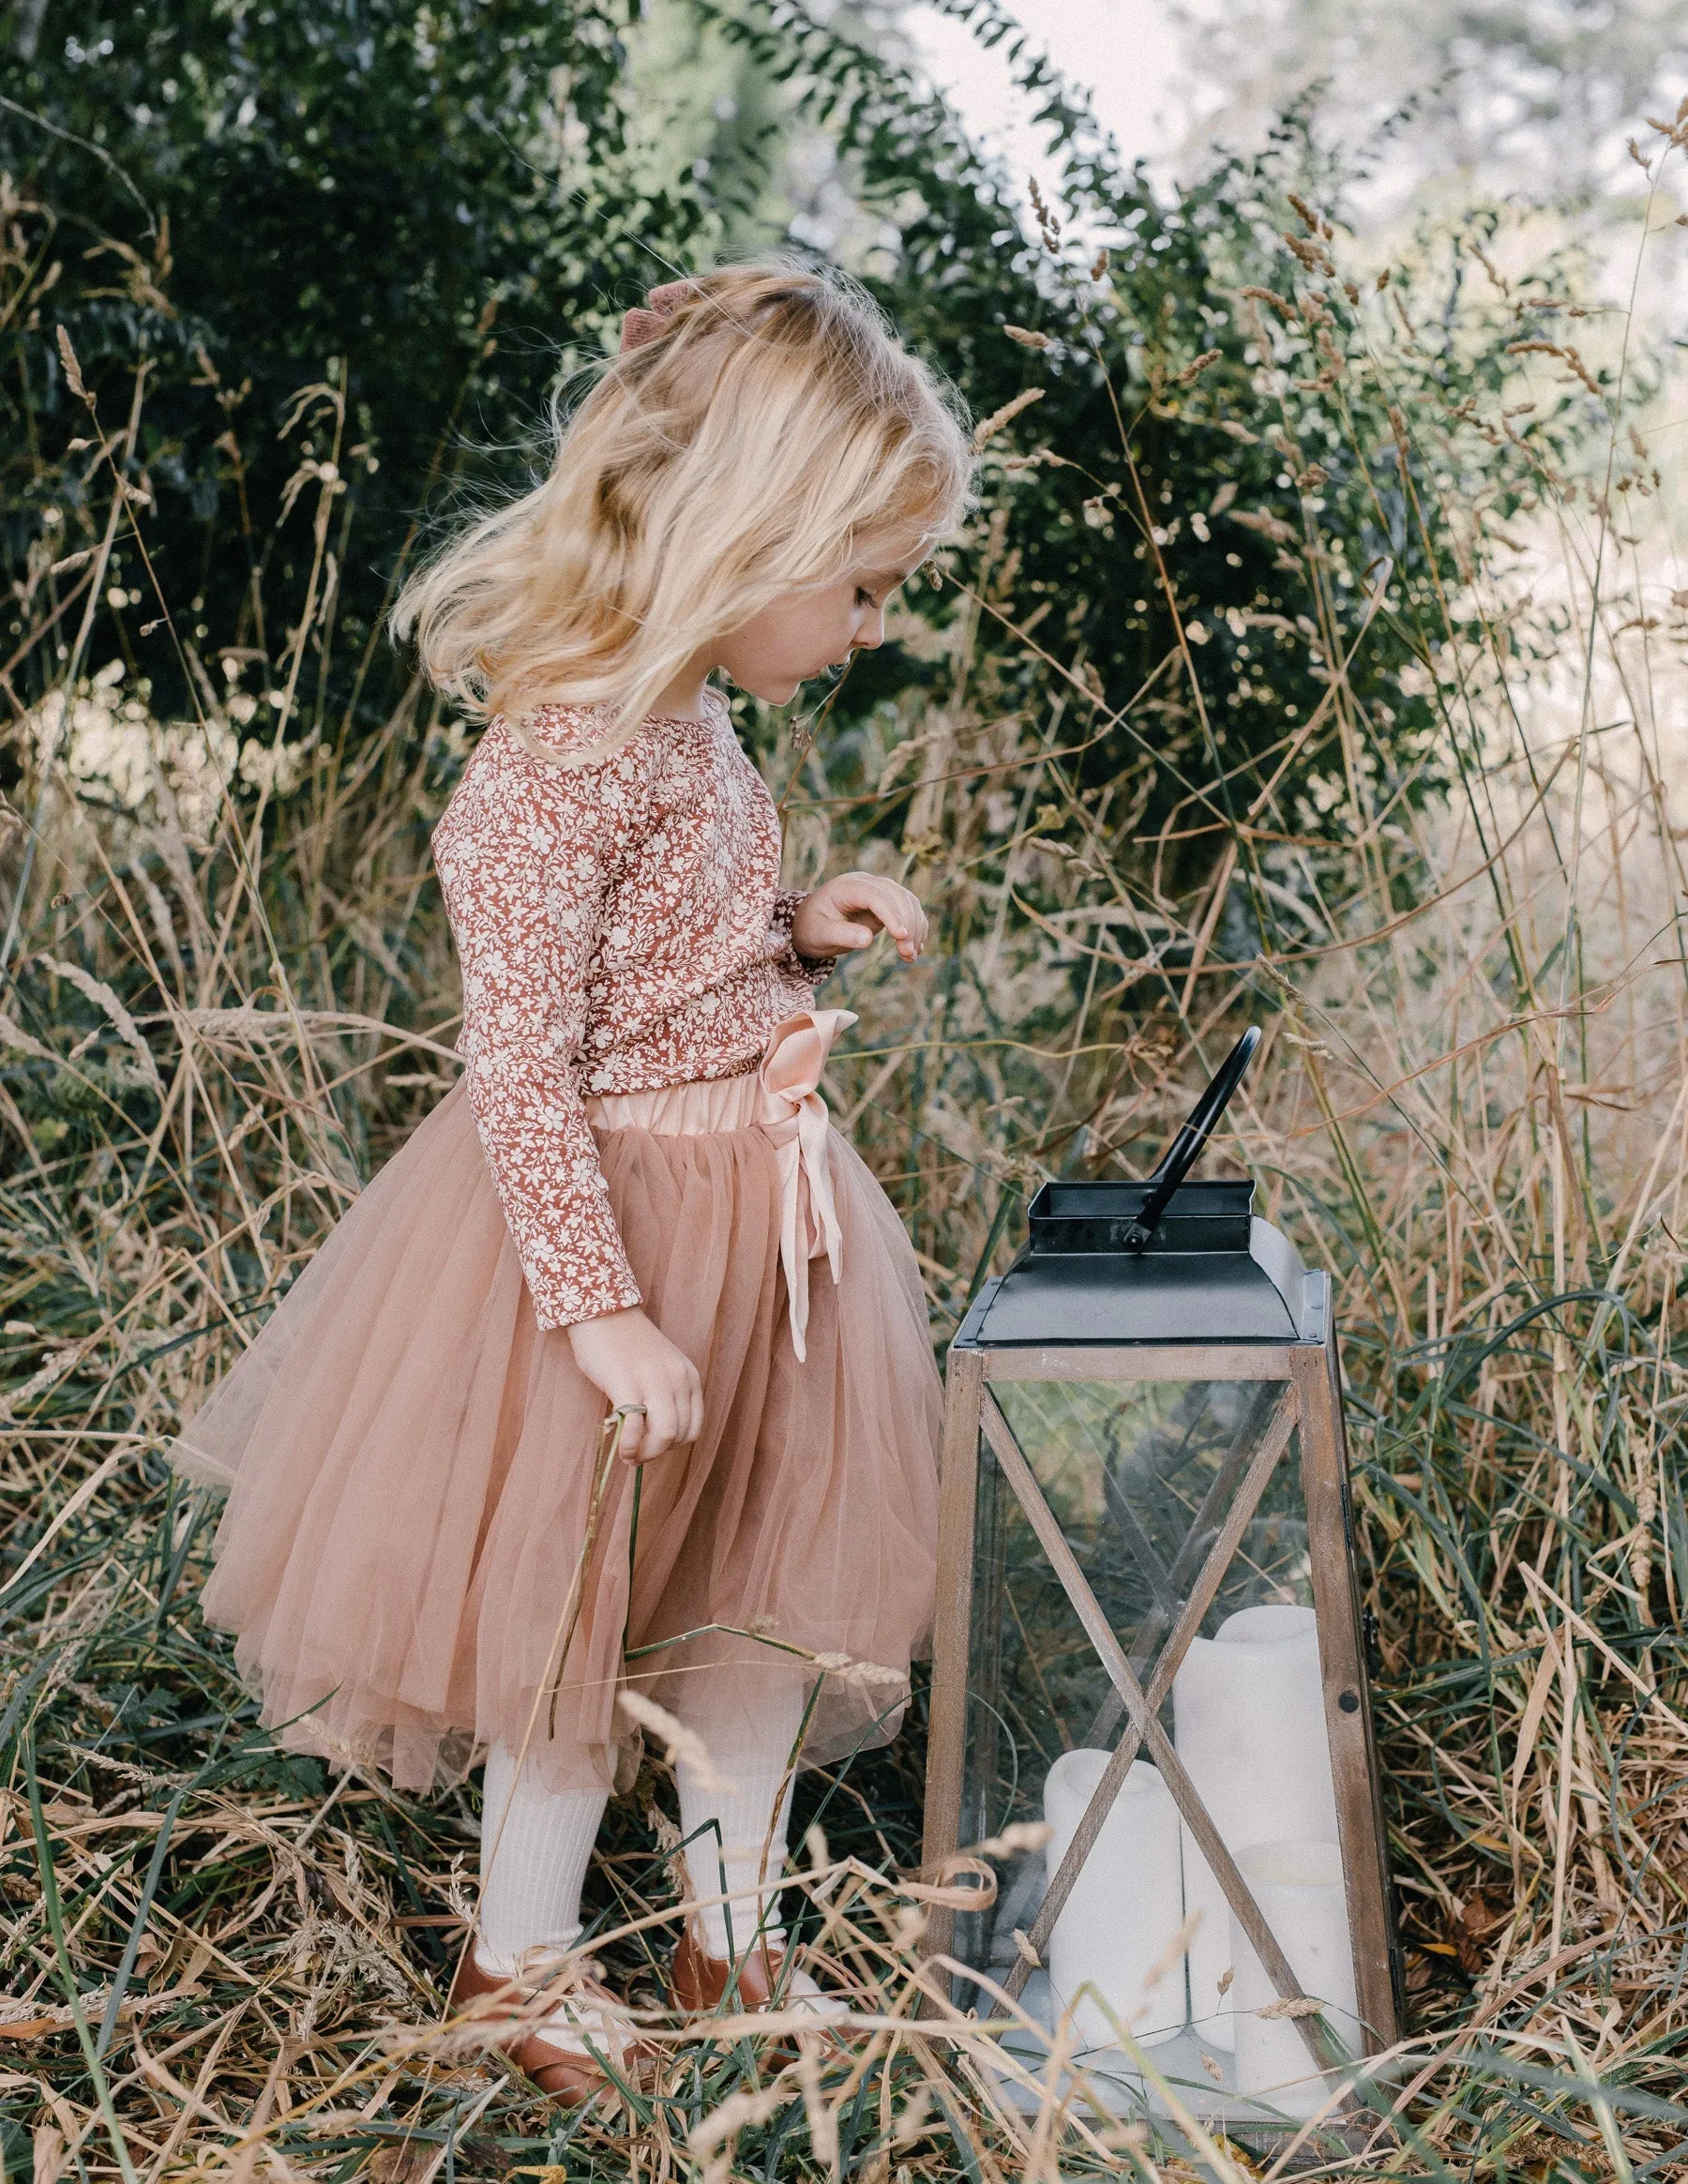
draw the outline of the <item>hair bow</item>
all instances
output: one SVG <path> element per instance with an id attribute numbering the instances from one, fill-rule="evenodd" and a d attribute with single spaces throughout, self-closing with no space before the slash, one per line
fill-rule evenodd
<path id="1" fill-rule="evenodd" d="M 618 354 L 625 354 L 658 338 L 668 330 L 668 324 L 676 309 L 698 287 L 694 281 L 683 279 L 656 286 L 647 293 L 646 308 L 635 308 L 625 312 Z"/>

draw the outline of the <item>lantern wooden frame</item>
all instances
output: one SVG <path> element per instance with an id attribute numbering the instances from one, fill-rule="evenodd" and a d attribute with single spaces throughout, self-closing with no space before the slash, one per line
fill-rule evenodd
<path id="1" fill-rule="evenodd" d="M 979 1335 L 996 1284 L 983 1294 L 950 1347 L 941 1466 L 940 1533 L 924 1844 L 927 1870 L 937 1870 L 958 1852 L 968 1731 L 970 1650 L 974 1609 L 975 1515 L 982 1438 L 1044 1551 L 1108 1679 L 1127 1725 L 1027 1938 L 1033 1955 L 1014 1965 L 1002 1985 L 1018 1996 L 1133 1759 L 1143 1752 L 1155 1765 L 1280 1997 L 1304 1999 L 1297 1979 L 1181 1763 L 1158 1715 L 1176 1671 L 1212 1603 L 1267 1485 L 1299 1430 L 1310 1569 L 1358 2004 L 1366 2054 L 1378 2054 L 1397 2039 L 1397 1970 L 1361 1614 L 1355 1574 L 1338 1357 L 1326 1277 L 1308 1277 L 1324 1300 L 1303 1321 L 1308 1338 L 1283 1343 L 1244 1341 L 991 1346 Z M 1224 1515 L 1220 1532 L 1196 1570 L 1183 1567 L 1184 1552 L 1159 1574 L 1177 1607 L 1144 1684 L 1110 1626 L 993 1393 L 993 1384 L 1032 1380 L 1127 1385 L 1160 1381 L 1278 1383 L 1282 1393 L 1252 1448 L 1231 1452 L 1185 1541 L 1186 1553 L 1201 1532 L 1201 1514 Z M 928 1956 L 951 1951 L 955 1913 L 935 1912 L 924 1945 Z M 1297 2023 L 1319 2066 L 1334 2059 L 1317 2016 Z"/>

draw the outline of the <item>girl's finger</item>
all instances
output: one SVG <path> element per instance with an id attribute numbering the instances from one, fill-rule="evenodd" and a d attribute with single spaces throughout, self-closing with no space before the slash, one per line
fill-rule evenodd
<path id="1" fill-rule="evenodd" d="M 906 911 L 897 898 L 897 892 L 887 888 L 884 893 L 877 895 L 872 901 L 862 906 L 869 911 L 882 928 L 899 940 L 907 937 L 909 923 Z"/>
<path id="2" fill-rule="evenodd" d="M 638 1460 L 643 1451 L 648 1420 L 641 1411 L 634 1409 L 625 1417 L 619 1453 L 629 1461 Z"/>
<path id="3" fill-rule="evenodd" d="M 912 938 L 918 943 L 924 940 L 927 920 L 923 907 L 918 897 L 911 891 L 896 883 L 882 882 L 887 891 L 891 907 L 888 912 L 882 912 L 889 928 L 899 937 Z"/>
<path id="4" fill-rule="evenodd" d="M 927 920 L 918 899 L 909 890 L 887 884 L 889 900 L 878 912 L 885 928 L 898 943 L 898 951 L 907 961 L 923 948 L 927 935 Z"/>

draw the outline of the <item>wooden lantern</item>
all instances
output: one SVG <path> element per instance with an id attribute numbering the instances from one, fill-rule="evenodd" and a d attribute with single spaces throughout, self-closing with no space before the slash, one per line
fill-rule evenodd
<path id="1" fill-rule="evenodd" d="M 987 1285 L 949 1348 L 925 1843 L 928 1868 L 1018 1822 L 1047 1822 L 1049 1842 L 1008 1858 L 994 1904 L 934 1920 L 927 1950 L 952 1959 L 955 1999 L 998 2012 L 992 1986 L 1065 2035 L 1090 2082 L 1118 2086 L 1120 2106 L 1153 2105 L 1156 2074 L 1195 2112 L 1230 2124 L 1303 2118 L 1342 2097 L 1341 2059 L 1375 2054 L 1396 2038 L 1398 1980 L 1350 1520 L 1338 1359 L 1328 1275 L 1306 1273 L 1287 1239 L 1253 1214 L 1250 1182 L 1185 1180 L 1258 1041 L 1251 1030 L 1220 1072 L 1156 1175 L 1144 1183 L 1049 1182 L 1032 1203 L 1029 1243 L 1006 1276 Z"/>

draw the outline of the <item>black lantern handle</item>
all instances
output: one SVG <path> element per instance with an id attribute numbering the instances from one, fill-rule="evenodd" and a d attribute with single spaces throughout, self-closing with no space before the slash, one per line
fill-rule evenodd
<path id="1" fill-rule="evenodd" d="M 1252 1025 L 1246 1029 L 1200 1097 L 1198 1104 L 1181 1128 L 1159 1167 L 1149 1179 L 1152 1187 L 1140 1212 L 1126 1229 L 1123 1241 L 1126 1249 L 1140 1250 L 1148 1243 L 1173 1196 L 1194 1164 L 1226 1109 L 1260 1042 L 1260 1028 Z"/>

